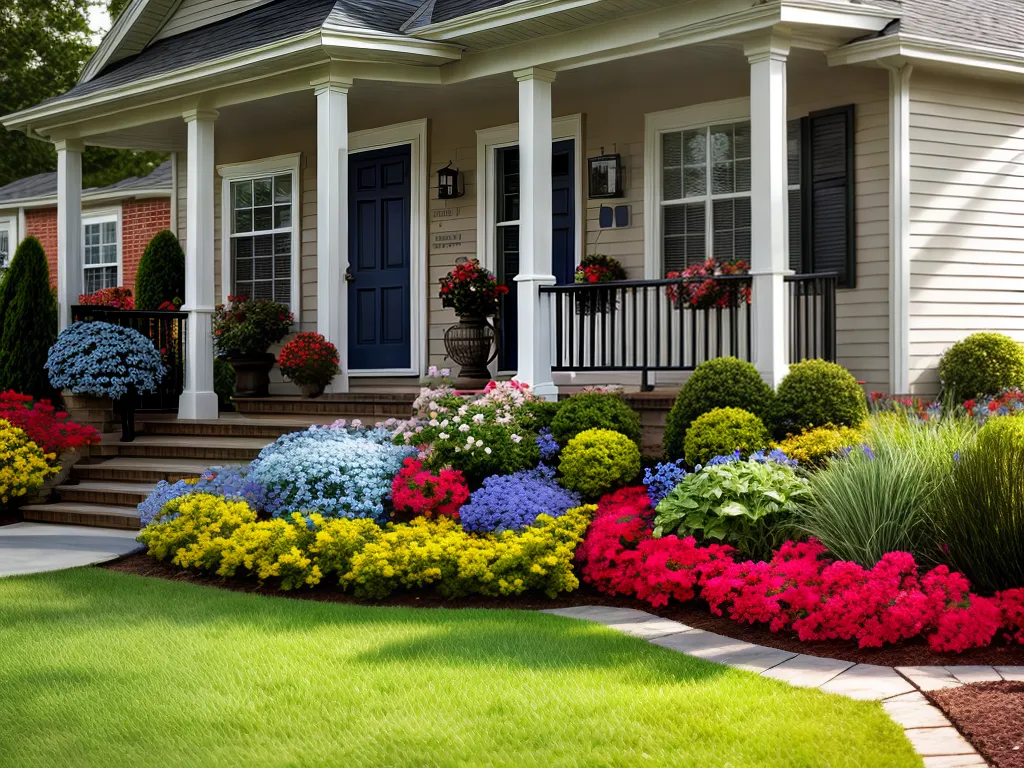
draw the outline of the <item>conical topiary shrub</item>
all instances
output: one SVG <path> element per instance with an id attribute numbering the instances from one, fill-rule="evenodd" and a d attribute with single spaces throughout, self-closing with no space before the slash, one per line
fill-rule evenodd
<path id="1" fill-rule="evenodd" d="M 0 282 L 0 315 L 2 326 L 0 333 L 0 391 L 12 390 L 38 398 L 54 396 L 45 367 L 48 351 L 57 338 L 57 305 L 49 282 L 49 267 L 43 247 L 35 237 L 28 237 L 18 247 L 10 266 Z"/>
<path id="2" fill-rule="evenodd" d="M 185 272 L 185 258 L 184 253 L 175 235 L 170 230 L 162 230 L 156 234 L 147 246 L 141 258 L 136 275 L 135 290 L 135 309 L 148 311 L 157 310 L 167 301 L 179 306 L 184 296 Z"/>

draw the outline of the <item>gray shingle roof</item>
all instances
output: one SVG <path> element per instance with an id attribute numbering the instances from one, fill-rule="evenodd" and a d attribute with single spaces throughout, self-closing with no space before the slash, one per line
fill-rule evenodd
<path id="1" fill-rule="evenodd" d="M 18 180 L 0 188 L 0 208 L 5 203 L 11 201 L 52 197 L 57 198 L 57 173 L 53 172 L 34 175 Z M 129 178 L 105 187 L 82 190 L 86 193 L 123 193 L 124 198 L 131 197 L 133 192 L 140 190 L 164 189 L 170 193 L 172 184 L 172 162 L 168 161 L 156 167 L 149 176 Z"/>
<path id="2" fill-rule="evenodd" d="M 900 0 L 872 0 L 874 4 L 884 7 L 893 7 L 895 16 L 900 16 L 898 31 L 905 34 L 1024 51 L 1024 0 Z"/>

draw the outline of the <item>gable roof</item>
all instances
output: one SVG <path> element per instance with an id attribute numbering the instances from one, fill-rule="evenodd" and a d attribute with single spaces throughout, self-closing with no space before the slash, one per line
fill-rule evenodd
<path id="1" fill-rule="evenodd" d="M 128 178 L 111 185 L 83 190 L 83 197 L 101 197 L 106 199 L 129 198 L 140 192 L 153 195 L 165 193 L 169 196 L 172 190 L 172 162 L 168 160 L 155 168 L 148 176 Z M 57 191 L 57 172 L 49 172 L 35 175 L 18 180 L 0 188 L 0 207 L 11 206 L 17 203 L 27 201 L 36 202 L 52 198 L 56 201 Z"/>

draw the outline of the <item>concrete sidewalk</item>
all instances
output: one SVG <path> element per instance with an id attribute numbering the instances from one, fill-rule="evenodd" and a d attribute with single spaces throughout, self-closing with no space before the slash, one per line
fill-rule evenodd
<path id="1" fill-rule="evenodd" d="M 0 577 L 52 571 L 101 563 L 142 549 L 142 545 L 135 541 L 139 531 L 33 523 L 18 523 L 7 526 L 0 526 Z"/>

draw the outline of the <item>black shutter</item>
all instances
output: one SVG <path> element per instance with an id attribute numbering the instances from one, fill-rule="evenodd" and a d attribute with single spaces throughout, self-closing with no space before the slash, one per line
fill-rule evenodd
<path id="1" fill-rule="evenodd" d="M 806 120 L 803 179 L 804 229 L 804 259 L 809 271 L 816 273 L 833 272 L 839 274 L 838 287 L 853 288 L 856 283 L 856 265 L 854 177 L 854 105 L 811 113 Z"/>

